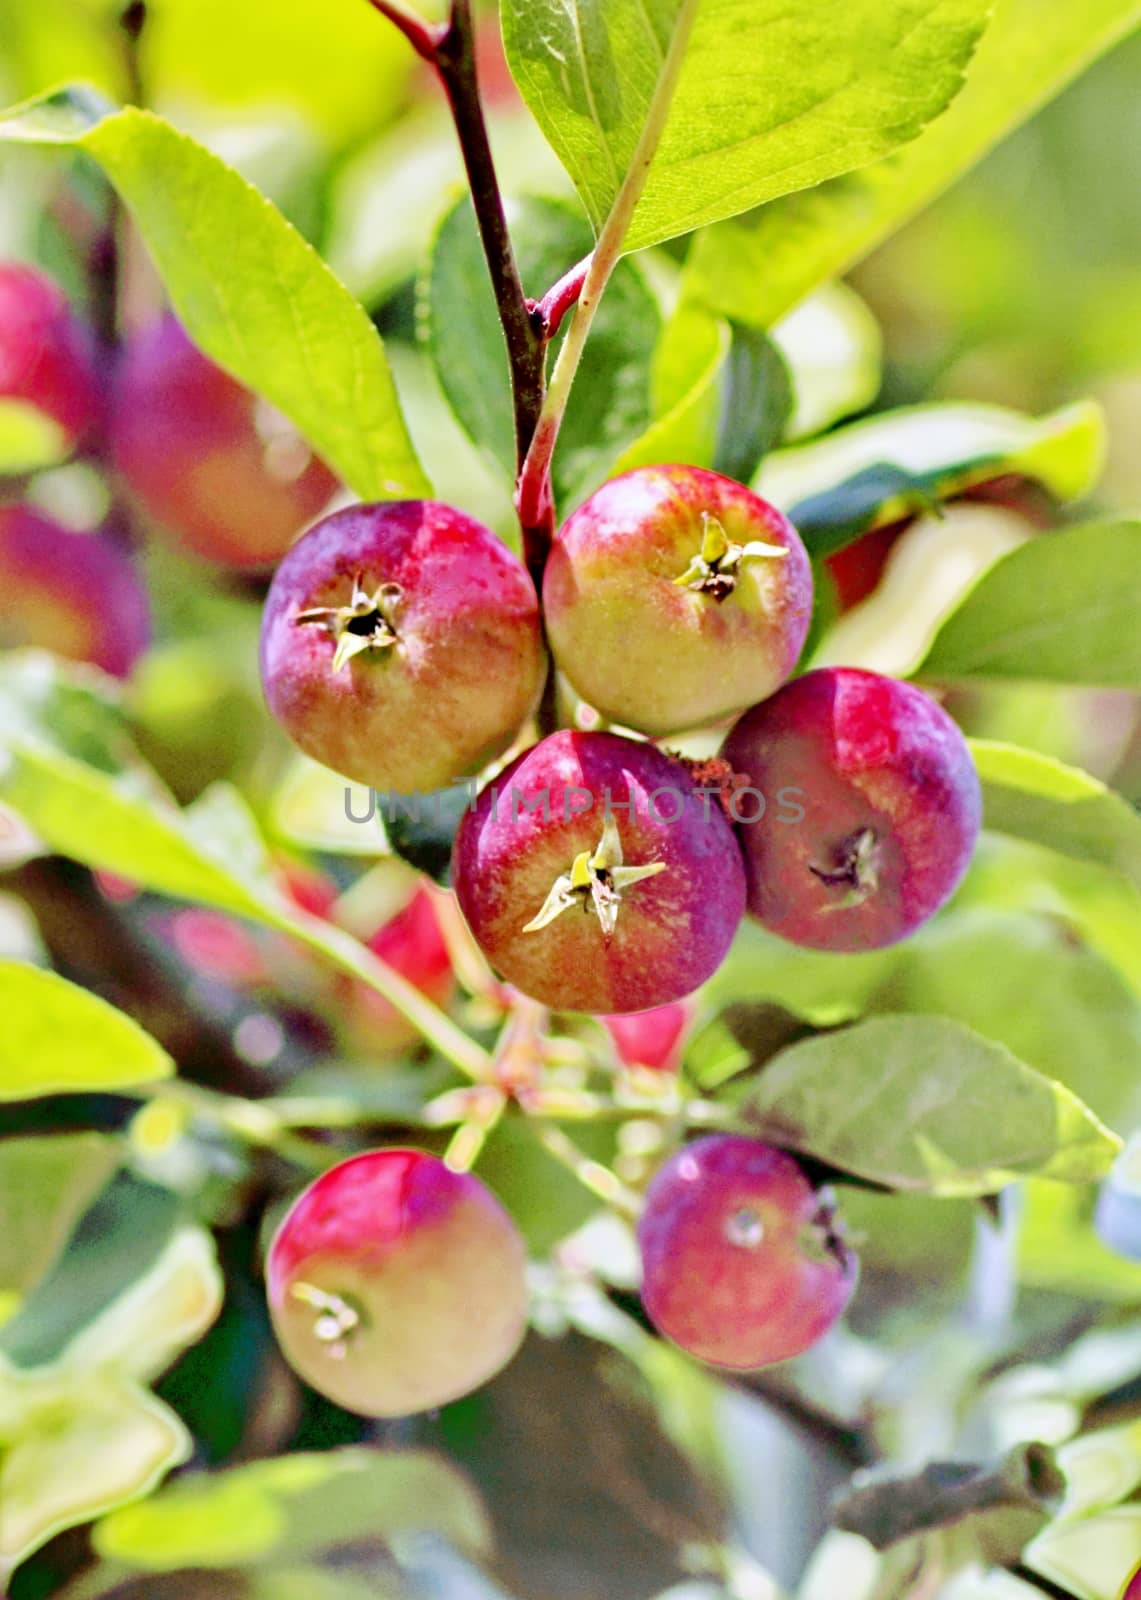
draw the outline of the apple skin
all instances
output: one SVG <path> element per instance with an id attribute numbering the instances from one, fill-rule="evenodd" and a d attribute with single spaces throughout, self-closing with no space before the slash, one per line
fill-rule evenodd
<path id="1" fill-rule="evenodd" d="M 693 1005 L 679 1001 L 638 1013 L 601 1016 L 600 1020 L 610 1035 L 620 1061 L 627 1066 L 641 1067 L 668 1073 L 677 1071 L 681 1061 L 686 1033 L 693 1018 Z"/>
<path id="2" fill-rule="evenodd" d="M 1141 1600 L 1141 1564 L 1128 1580 L 1121 1600 Z"/>
<path id="3" fill-rule="evenodd" d="M 732 829 L 714 797 L 699 794 L 685 768 L 651 745 L 612 734 L 560 731 L 527 751 L 486 786 L 460 824 L 453 851 L 452 884 L 468 925 L 492 968 L 523 993 L 557 1010 L 612 1014 L 641 1011 L 682 999 L 712 975 L 725 956 L 744 910 L 744 872 Z M 524 927 L 541 910 L 554 883 L 583 852 L 593 852 L 601 841 L 608 790 L 627 867 L 664 861 L 666 869 L 624 889 L 614 930 L 608 939 L 594 911 L 575 905 L 535 932 Z M 664 795 L 651 804 L 654 791 L 673 791 L 681 800 L 679 820 L 668 824 L 653 815 L 655 807 L 670 816 L 678 804 Z M 524 807 L 547 793 L 549 817 Z M 584 790 L 590 809 L 572 814 Z"/>
<path id="4" fill-rule="evenodd" d="M 770 694 L 791 675 L 808 632 L 813 597 L 811 566 L 796 529 L 778 510 L 735 481 L 700 467 L 669 465 L 635 469 L 609 481 L 576 510 L 558 530 L 544 574 L 543 597 L 551 648 L 560 667 L 581 697 L 611 721 L 656 736 L 718 722 Z M 721 600 L 677 583 L 702 548 L 706 516 L 717 519 L 732 544 L 759 542 L 788 551 L 784 557 L 757 555 L 741 562 L 734 590 Z"/>
<path id="5" fill-rule="evenodd" d="M 416 1150 L 391 1148 L 356 1155 L 331 1168 L 300 1194 L 278 1229 L 268 1253 L 266 1272 L 270 1315 L 278 1341 L 290 1365 L 318 1391 L 350 1411 L 369 1417 L 401 1417 L 438 1407 L 477 1388 L 509 1362 L 525 1335 L 528 1302 L 523 1241 L 509 1214 L 476 1177 L 451 1171 L 438 1157 Z M 360 1319 L 339 1348 L 319 1335 L 320 1310 L 294 1292 L 300 1283 L 349 1303 Z"/>
<path id="6" fill-rule="evenodd" d="M 795 944 L 824 950 L 854 952 L 884 947 L 907 937 L 947 901 L 968 869 L 981 825 L 981 788 L 969 749 L 957 725 L 932 699 L 908 683 L 854 668 L 821 668 L 792 681 L 768 701 L 752 709 L 731 729 L 721 756 L 773 805 L 778 794 L 797 791 L 782 819 L 771 810 L 738 828 L 746 866 L 749 911 L 768 929 Z M 861 882 L 826 882 L 821 874 L 841 876 L 849 844 L 867 835 L 876 860 Z"/>
<path id="7" fill-rule="evenodd" d="M 828 1196 L 814 1189 L 797 1161 L 784 1151 L 742 1135 L 726 1134 L 702 1138 L 678 1150 L 659 1170 L 649 1188 L 636 1233 L 643 1263 L 642 1303 L 656 1328 L 684 1350 L 712 1366 L 749 1371 L 802 1353 L 816 1343 L 840 1317 L 856 1287 L 857 1261 L 844 1239 Z"/>
<path id="8" fill-rule="evenodd" d="M 0 262 L 0 399 L 20 400 L 34 407 L 59 425 L 69 452 L 85 442 L 101 423 L 104 405 L 94 336 L 73 310 L 59 285 L 42 271 L 19 263 Z"/>
<path id="9" fill-rule="evenodd" d="M 113 383 L 110 431 L 112 461 L 135 504 L 177 547 L 208 561 L 233 568 L 263 570 L 275 564 L 300 532 L 324 509 L 338 485 L 334 475 L 289 425 L 195 347 L 175 318 L 168 313 L 133 337 L 120 358 Z"/>
<path id="10" fill-rule="evenodd" d="M 0 646 L 38 646 L 71 660 L 90 662 L 115 677 L 126 678 L 151 639 L 150 607 L 145 588 L 128 554 L 99 535 L 70 531 L 22 503 L 0 507 L 0 589 L 5 599 L 0 623 Z"/>
<path id="11" fill-rule="evenodd" d="M 403 795 L 426 794 L 480 770 L 510 746 L 541 693 L 544 663 L 537 595 L 524 566 L 488 528 L 448 506 L 427 500 L 352 506 L 323 519 L 294 546 L 278 568 L 267 596 L 261 634 L 262 680 L 270 710 L 298 746 L 320 763 L 363 785 Z M 335 636 L 324 624 L 298 622 L 299 613 L 347 604 L 356 579 L 370 593 L 385 583 L 399 587 L 392 618 L 397 641 L 386 649 L 364 651 L 334 671 Z"/>

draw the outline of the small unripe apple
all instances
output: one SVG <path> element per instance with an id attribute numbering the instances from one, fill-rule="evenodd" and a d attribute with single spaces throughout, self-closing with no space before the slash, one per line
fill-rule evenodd
<path id="1" fill-rule="evenodd" d="M 693 1005 L 679 1001 L 637 1013 L 604 1016 L 600 1018 L 610 1035 L 619 1059 L 627 1066 L 642 1067 L 664 1072 L 676 1071 L 680 1063 L 687 1030 L 693 1017 Z"/>
<path id="2" fill-rule="evenodd" d="M 397 1417 L 435 1408 L 478 1387 L 506 1365 L 522 1342 L 528 1303 L 523 1240 L 507 1212 L 476 1177 L 452 1171 L 441 1159 L 415 1149 L 374 1150 L 342 1161 L 313 1182 L 294 1203 L 274 1237 L 267 1259 L 268 1300 L 275 1333 L 289 1364 L 318 1391 L 349 1410 L 370 1417 Z"/>
<path id="3" fill-rule="evenodd" d="M 115 466 L 140 509 L 180 547 L 210 561 L 237 568 L 264 569 L 279 560 L 302 529 L 322 511 L 338 482 L 287 420 L 217 366 L 192 343 L 175 318 L 169 314 L 149 325 L 128 344 L 115 374 L 111 419 L 111 444 Z"/>
<path id="4" fill-rule="evenodd" d="M 416 888 L 408 902 L 366 940 L 369 949 L 439 1007 L 448 1004 L 455 990 L 455 975 L 430 890 L 421 885 Z M 389 1054 L 418 1042 L 419 1033 L 385 998 L 372 989 L 354 982 L 352 986 L 351 1032 L 365 1050 Z"/>
<path id="5" fill-rule="evenodd" d="M 551 647 L 560 667 L 580 696 L 611 721 L 657 736 L 725 719 L 775 691 L 791 674 L 805 640 L 812 609 L 812 576 L 808 558 L 794 526 L 774 507 L 734 480 L 693 466 L 660 466 L 635 469 L 606 483 L 569 517 L 557 533 L 544 574 L 543 599 Z"/>
<path id="6" fill-rule="evenodd" d="M 747 1371 L 801 1354 L 819 1340 L 840 1317 L 854 1290 L 858 1269 L 827 1191 L 817 1191 L 790 1154 L 746 1136 L 726 1134 L 702 1138 L 678 1150 L 659 1170 L 649 1188 L 637 1233 L 643 1264 L 642 1302 L 656 1328 L 686 1351 L 710 1365 Z"/>
<path id="7" fill-rule="evenodd" d="M 45 273 L 22 263 L 0 263 L 0 400 L 18 400 L 35 408 L 60 428 L 65 449 L 72 450 L 85 441 L 101 420 L 102 400 L 94 336 L 72 309 L 61 288 Z"/>
<path id="8" fill-rule="evenodd" d="M 717 971 L 744 911 L 744 880 L 738 845 L 715 796 L 698 790 L 684 767 L 651 745 L 611 734 L 562 731 L 534 746 L 483 789 L 457 831 L 452 862 L 452 884 L 472 933 L 494 970 L 524 993 L 556 1009 L 611 1014 L 663 1006 L 690 993 Z"/>
<path id="9" fill-rule="evenodd" d="M 261 634 L 261 675 L 269 708 L 297 745 L 315 760 L 360 784 L 404 795 L 430 793 L 479 770 L 508 748 L 542 692 L 543 652 L 535 587 L 521 562 L 489 529 L 447 505 L 423 500 L 351 506 L 324 519 L 292 548 L 275 573 L 266 601 Z"/>
<path id="10" fill-rule="evenodd" d="M 981 825 L 981 788 L 970 752 L 957 725 L 934 700 L 908 683 L 854 668 L 824 668 L 801 676 L 739 720 L 724 743 L 722 756 L 756 793 L 756 818 L 738 826 L 748 880 L 748 908 L 768 929 L 796 944 L 833 951 L 861 951 L 889 945 L 907 937 L 942 906 L 958 886 L 970 862 Z"/>
<path id="11" fill-rule="evenodd" d="M 0 616 L 0 644 L 7 647 L 36 645 L 68 659 L 90 662 L 116 677 L 126 677 L 151 639 L 150 609 L 146 590 L 129 556 L 100 535 L 74 532 L 21 504 L 0 507 L 0 591 L 3 595 L 3 610 Z"/>

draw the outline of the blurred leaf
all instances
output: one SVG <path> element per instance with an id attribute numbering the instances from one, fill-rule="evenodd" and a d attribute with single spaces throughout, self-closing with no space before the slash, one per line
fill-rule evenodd
<path id="1" fill-rule="evenodd" d="M 1014 475 L 1042 484 L 1058 501 L 1074 500 L 1091 491 L 1100 474 L 1105 454 L 1105 423 L 1101 408 L 1084 400 L 1038 420 L 995 406 L 953 403 L 916 406 L 886 412 L 834 432 L 822 440 L 769 455 L 753 483 L 757 491 L 789 513 L 814 557 L 823 557 L 871 530 L 919 513 L 993 478 Z"/>
<path id="2" fill-rule="evenodd" d="M 32 405 L 3 396 L 0 400 L 0 478 L 39 470 L 56 464 L 64 459 L 68 453 L 67 440 L 59 424 Z"/>
<path id="3" fill-rule="evenodd" d="M 0 961 L 0 1013 L 5 1021 L 0 1033 L 0 1101 L 84 1090 L 109 1090 L 153 1081 L 172 1075 L 175 1065 L 161 1046 L 129 1017 L 94 994 L 52 972 L 18 962 Z"/>
<path id="4" fill-rule="evenodd" d="M 1031 1180 L 1024 1185 L 1020 1198 L 1017 1254 L 1019 1280 L 1030 1287 L 1131 1306 L 1141 1300 L 1141 1266 L 1108 1249 L 1094 1229 L 1095 1192 Z"/>
<path id="5" fill-rule="evenodd" d="M 774 1058 L 734 1104 L 740 1126 L 854 1175 L 894 1188 L 955 1196 L 991 1193 L 1018 1177 L 1033 1173 L 1060 1181 L 1083 1183 L 1103 1175 L 1121 1144 L 1069 1090 L 1032 1070 L 1002 1047 L 945 1018 L 919 1015 L 877 1018 L 794 1045 Z"/>
<path id="6" fill-rule="evenodd" d="M 422 289 L 420 330 L 427 343 L 440 385 L 468 435 L 497 462 L 505 477 L 514 481 L 515 442 L 506 348 L 470 201 L 465 199 L 446 215 L 438 233 Z M 574 486 L 601 480 L 623 445 L 640 433 L 650 419 L 648 371 L 661 325 L 660 312 L 636 265 L 624 262 L 615 274 L 602 303 L 564 421 L 556 464 L 556 491 L 564 493 Z M 520 273 L 527 292 L 538 298 L 592 247 L 590 228 L 576 209 L 552 200 L 527 198 L 511 204 L 509 215 L 516 237 Z"/>
<path id="7" fill-rule="evenodd" d="M 350 0 L 292 0 L 286 9 L 269 0 L 244 0 L 238 9 L 221 0 L 149 0 L 143 43 L 143 72 L 151 103 L 178 110 L 182 121 L 187 112 L 226 113 L 232 122 L 238 108 L 247 120 L 257 110 L 289 117 L 295 139 L 298 120 L 317 130 L 328 144 L 337 148 L 374 133 L 379 121 L 395 113 L 415 58 L 398 31 Z"/>
<path id="8" fill-rule="evenodd" d="M 984 789 L 984 824 L 989 829 L 1023 838 L 1079 860 L 1091 860 L 1120 873 L 1141 889 L 1141 815 L 1120 796 L 1089 774 L 1029 750 L 984 740 L 969 741 Z"/>
<path id="9" fill-rule="evenodd" d="M 207 1474 L 184 1477 L 150 1501 L 109 1516 L 95 1529 L 94 1542 L 100 1556 L 154 1572 L 191 1568 L 227 1568 L 304 1559 L 320 1551 L 371 1540 L 387 1544 L 417 1532 L 435 1531 L 474 1555 L 486 1555 L 491 1534 L 478 1496 L 463 1476 L 443 1458 L 424 1452 L 344 1448 L 317 1453 L 299 1453 Z"/>
<path id="10" fill-rule="evenodd" d="M 1141 1549 L 1141 1502 L 1071 1522 L 1056 1523 L 1044 1531 L 1025 1551 L 1023 1559 L 1027 1568 L 1062 1586 L 1078 1600 L 1124 1600 L 1121 1589 L 1135 1573 Z"/>
<path id="11" fill-rule="evenodd" d="M 716 453 L 722 406 L 721 381 L 730 355 L 731 333 L 729 326 L 700 309 L 682 305 L 667 322 L 654 357 L 652 376 L 653 407 L 651 425 L 622 452 L 612 469 L 617 474 L 637 467 L 682 461 L 699 466 L 711 466 Z"/>
<path id="12" fill-rule="evenodd" d="M 647 119 L 666 114 L 664 131 L 626 239 L 626 249 L 638 249 L 874 161 L 916 136 L 956 95 L 988 14 L 987 0 L 853 0 L 839 8 L 830 0 L 803 0 L 794 10 L 776 0 L 698 6 L 691 0 L 622 0 L 603 9 L 560 5 L 557 0 L 503 0 L 502 23 L 509 64 L 525 100 L 573 178 L 596 230 L 600 229 L 632 164 Z"/>
<path id="13" fill-rule="evenodd" d="M 1085 1434 L 1061 1446 L 1057 1453 L 1058 1462 L 1066 1478 L 1067 1486 L 1062 1515 L 1067 1519 L 1087 1515 L 1093 1511 L 1105 1509 L 1131 1498 L 1141 1489 L 1141 1421 L 1135 1420 L 1118 1426 L 1099 1429 Z"/>
<path id="14" fill-rule="evenodd" d="M 459 785 L 452 789 L 408 797 L 378 794 L 376 798 L 377 813 L 389 848 L 412 866 L 444 885 L 449 884 L 452 847 L 455 835 L 464 815 L 471 806 L 474 792 L 470 786 Z"/>
<path id="15" fill-rule="evenodd" d="M 19 1436 L 6 1438 L 0 1424 L 0 1568 L 19 1561 L 61 1530 L 91 1520 L 110 1508 L 149 1493 L 171 1468 L 190 1458 L 192 1441 L 174 1412 L 136 1384 L 107 1371 L 46 1394 Z"/>
<path id="16" fill-rule="evenodd" d="M 1071 528 L 1030 541 L 996 562 L 941 627 L 917 675 L 939 679 L 1026 680 L 1141 690 L 1141 532 L 1141 521 Z"/>
<path id="17" fill-rule="evenodd" d="M 79 1220 L 120 1163 L 120 1153 L 116 1141 L 94 1132 L 6 1138 L 0 1144 L 0 1214 L 5 1222 L 0 1238 L 0 1292 L 12 1289 L 24 1291 L 33 1286 L 58 1256 Z"/>
<path id="18" fill-rule="evenodd" d="M 865 1538 L 880 1551 L 902 1540 L 943 1527 L 992 1518 L 995 1512 L 1019 1513 L 1005 1552 L 990 1555 L 993 1562 L 1015 1562 L 1028 1540 L 1048 1522 L 1061 1506 L 1066 1481 L 1051 1450 L 1042 1444 L 1017 1445 L 997 1466 L 990 1467 L 964 1462 L 932 1462 L 917 1473 L 887 1470 L 860 1474 L 835 1509 L 837 1527 Z"/>
<path id="19" fill-rule="evenodd" d="M 822 286 L 773 326 L 770 335 L 787 364 L 792 377 L 795 402 L 787 434 L 790 439 L 807 438 L 824 431 L 839 419 L 867 408 L 877 397 L 882 380 L 883 338 L 876 317 L 858 294 L 842 281 Z"/>
<path id="20" fill-rule="evenodd" d="M 272 205 L 216 156 L 156 116 L 133 108 L 117 110 L 80 86 L 13 109 L 0 118 L 0 139 L 24 143 L 73 146 L 95 158 L 129 206 L 178 314 L 193 339 L 212 359 L 287 415 L 315 449 L 363 500 L 413 496 L 431 492 L 408 436 L 380 338 L 364 312 L 319 257 Z"/>
<path id="21" fill-rule="evenodd" d="M 543 1259 L 560 1242 L 600 1211 L 603 1203 L 588 1191 L 574 1175 L 545 1151 L 525 1118 L 509 1114 L 500 1121 L 488 1139 L 476 1167 L 477 1174 L 505 1205 L 524 1235 L 530 1256 Z M 613 1159 L 615 1152 L 614 1128 L 599 1124 L 574 1126 L 570 1134 L 585 1156 L 605 1163 Z"/>
<path id="22" fill-rule="evenodd" d="M 0 760 L 0 798 L 10 802 L 54 850 L 89 866 L 118 874 L 143 887 L 233 911 L 301 940 L 390 1000 L 396 992 L 412 1010 L 428 1004 L 410 982 L 386 966 L 347 932 L 299 908 L 280 888 L 255 821 L 238 792 L 218 783 L 182 812 L 175 807 L 133 749 L 120 711 L 106 696 L 103 675 L 66 667 L 43 653 L 13 654 L 0 667 L 0 756 L 11 756 L 6 768 Z M 477 1050 L 468 1037 L 441 1017 L 436 1027 L 450 1030 L 454 1053 Z"/>
<path id="23" fill-rule="evenodd" d="M 65 1354 L 72 1342 L 158 1261 L 178 1225 L 181 1207 L 176 1195 L 123 1174 L 115 1177 L 78 1223 L 63 1253 L 10 1320 L 0 1328 L 0 1355 L 19 1367 L 28 1368 L 53 1363 Z"/>
<path id="24" fill-rule="evenodd" d="M 688 291 L 722 314 L 766 328 L 817 286 L 842 273 L 976 163 L 994 145 L 1101 54 L 1128 35 L 1141 20 L 1138 0 L 1093 0 L 1077 9 L 1067 0 L 998 0 L 959 98 L 913 145 L 876 165 L 705 231 L 694 244 L 687 273 Z M 794 65 L 789 81 L 800 83 L 802 77 Z"/>
<path id="25" fill-rule="evenodd" d="M 732 340 L 723 387 L 717 442 L 712 465 L 718 472 L 742 482 L 748 482 L 763 458 L 781 442 L 797 402 L 789 367 L 776 342 L 760 331 L 739 324 L 732 327 Z"/>

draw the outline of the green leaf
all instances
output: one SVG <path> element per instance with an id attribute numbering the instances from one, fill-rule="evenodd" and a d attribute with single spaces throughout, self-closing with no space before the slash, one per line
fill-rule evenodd
<path id="1" fill-rule="evenodd" d="M 688 291 L 723 315 L 766 328 L 813 289 L 843 272 L 936 196 L 1106 50 L 1127 36 L 1141 20 L 1138 0 L 1093 0 L 1077 8 L 1068 0 L 997 0 L 993 17 L 981 41 L 963 91 L 951 108 L 908 148 L 874 166 L 706 231 L 696 240 L 687 272 Z"/>
<path id="2" fill-rule="evenodd" d="M 224 1472 L 185 1477 L 147 1502 L 113 1514 L 98 1525 L 93 1539 L 99 1555 L 152 1573 L 190 1568 L 239 1568 L 268 1561 L 291 1561 L 342 1545 L 374 1540 L 388 1542 L 414 1533 L 432 1531 L 476 1555 L 487 1555 L 491 1536 L 479 1498 L 461 1474 L 446 1461 L 425 1451 L 388 1451 L 348 1448 L 317 1453 L 302 1453 L 237 1467 Z"/>
<path id="3" fill-rule="evenodd" d="M 764 333 L 739 324 L 732 327 L 732 341 L 723 385 L 717 440 L 712 465 L 718 471 L 741 482 L 748 482 L 763 458 L 781 442 L 798 401 L 787 363 L 776 343 Z"/>
<path id="4" fill-rule="evenodd" d="M 1012 475 L 1039 483 L 1061 502 L 1077 499 L 1094 488 L 1102 470 L 1107 446 L 1102 409 L 1092 402 L 1079 402 L 1038 420 L 996 406 L 952 403 L 901 408 L 843 428 L 816 442 L 770 454 L 753 482 L 757 491 L 789 513 L 813 555 L 821 558 L 871 530 L 920 512 L 994 478 Z"/>
<path id="5" fill-rule="evenodd" d="M 108 1372 L 63 1385 L 43 1396 L 38 1412 L 30 1414 L 26 1431 L 6 1442 L 0 1432 L 0 1572 L 14 1565 L 61 1530 L 90 1520 L 115 1506 L 151 1492 L 171 1468 L 190 1458 L 194 1444 L 181 1422 L 167 1406 L 133 1382 Z"/>
<path id="6" fill-rule="evenodd" d="M 1141 1300 L 1141 1266 L 1114 1252 L 1103 1243 L 1094 1228 L 1095 1191 L 1030 1180 L 1023 1185 L 1018 1208 L 1017 1266 L 1019 1281 L 1031 1287 L 1079 1297 L 1130 1306 Z"/>
<path id="7" fill-rule="evenodd" d="M 654 358 L 652 378 L 653 420 L 645 432 L 624 450 L 613 466 L 614 473 L 628 471 L 636 467 L 682 461 L 700 466 L 711 466 L 716 455 L 722 411 L 722 380 L 730 356 L 731 332 L 729 325 L 696 307 L 681 305 L 666 325 Z"/>
<path id="8" fill-rule="evenodd" d="M 0 751 L 7 751 L 7 762 L 0 761 L 0 796 L 22 814 L 52 850 L 174 896 L 198 900 L 229 910 L 254 914 L 257 897 L 232 873 L 228 848 L 233 826 L 221 838 L 195 820 L 217 821 L 218 803 L 209 797 L 201 808 L 181 813 L 131 746 L 127 724 L 106 679 L 75 669 L 64 669 L 49 655 L 32 652 L 10 655 L 0 666 Z"/>
<path id="9" fill-rule="evenodd" d="M 161 1046 L 129 1017 L 94 994 L 52 972 L 19 962 L 0 961 L 0 1014 L 5 1020 L 0 1032 L 0 1101 L 58 1093 L 115 1089 L 165 1078 L 174 1071 L 174 1064 Z"/>
<path id="10" fill-rule="evenodd" d="M 180 1214 L 180 1200 L 170 1192 L 122 1174 L 114 1178 L 81 1219 L 61 1256 L 12 1318 L 0 1328 L 0 1355 L 17 1367 L 30 1368 L 58 1361 L 72 1342 L 158 1261 L 174 1233 Z"/>
<path id="11" fill-rule="evenodd" d="M 0 1239 L 0 1294 L 7 1290 L 27 1291 L 40 1279 L 60 1253 L 84 1212 L 112 1175 L 121 1157 L 115 1141 L 99 1133 L 85 1132 L 11 1138 L 0 1141 L 0 1211 L 5 1223 Z"/>
<path id="12" fill-rule="evenodd" d="M 882 1017 L 796 1044 L 772 1060 L 735 1106 L 742 1127 L 857 1176 L 893 1188 L 956 1196 L 988 1194 L 1029 1173 L 1075 1184 L 1092 1181 L 1108 1170 L 1121 1143 L 1069 1090 L 1032 1070 L 1002 1047 L 945 1018 L 918 1015 Z"/>
<path id="13" fill-rule="evenodd" d="M 322 919 L 305 913 L 281 892 L 255 821 L 239 794 L 224 784 L 216 784 L 183 812 L 174 805 L 132 747 L 126 726 L 101 674 L 65 666 L 43 652 L 14 653 L 0 664 L 0 801 L 9 802 L 52 849 L 93 868 L 114 872 L 144 887 L 238 913 L 300 940 L 392 1001 L 395 992 L 407 1009 L 427 1008 L 427 1029 L 439 1042 L 445 1034 L 452 1059 L 465 1059 L 472 1071 L 482 1055 L 469 1037 L 430 1007 L 412 984 L 382 964 L 350 934 Z"/>
<path id="14" fill-rule="evenodd" d="M 1141 889 L 1141 814 L 1107 786 L 1085 772 L 1029 750 L 987 740 L 971 740 L 970 746 L 984 791 L 984 825 L 991 830 L 1021 838 L 1079 860 L 1092 861 L 1119 873 Z"/>
<path id="15" fill-rule="evenodd" d="M 1023 680 L 1141 690 L 1141 531 L 1141 521 L 1072 528 L 1032 540 L 994 563 L 942 626 L 916 675 L 931 679 Z"/>
<path id="16" fill-rule="evenodd" d="M 616 0 L 604 7 L 548 0 L 502 0 L 503 33 L 509 64 L 526 102 L 574 180 L 596 230 L 601 227 L 632 165 L 638 143 L 678 49 L 686 52 L 658 148 L 626 238 L 627 250 L 644 247 L 875 161 L 915 137 L 956 95 L 989 13 L 989 0 L 810 0 L 790 7 L 781 0 L 704 0 Z"/>
<path id="17" fill-rule="evenodd" d="M 420 332 L 427 344 L 440 385 L 465 431 L 498 465 L 511 482 L 515 473 L 515 442 L 506 348 L 470 201 L 464 200 L 443 219 L 421 288 Z M 555 488 L 559 495 L 603 480 L 622 447 L 641 433 L 651 420 L 649 370 L 661 327 L 661 313 L 637 266 L 623 262 L 614 274 L 600 308 L 565 417 L 555 464 Z M 526 291 L 537 299 L 592 247 L 590 227 L 576 210 L 557 201 L 529 198 L 510 204 L 509 217 L 516 239 L 520 272 Z M 565 327 L 554 344 L 551 360 L 565 334 Z"/>
<path id="18" fill-rule="evenodd" d="M 221 366 L 288 416 L 318 452 L 363 500 L 430 494 L 407 432 L 380 338 L 362 309 L 315 252 L 269 202 L 220 159 L 158 117 L 134 108 L 116 110 L 81 86 L 0 113 L 0 140 L 76 147 L 95 159 L 127 203 L 177 312 L 194 341 Z"/>

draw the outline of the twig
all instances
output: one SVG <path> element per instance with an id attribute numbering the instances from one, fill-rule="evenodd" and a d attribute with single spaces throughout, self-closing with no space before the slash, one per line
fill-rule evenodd
<path id="1" fill-rule="evenodd" d="M 398 28 L 419 56 L 434 65 L 438 47 L 447 25 L 443 24 L 434 25 L 419 17 L 396 0 L 368 0 L 372 7 Z"/>
<path id="2" fill-rule="evenodd" d="M 579 300 L 593 256 L 589 254 L 571 268 L 539 301 L 528 301 L 528 307 L 540 317 L 544 337 L 549 341 L 556 337 L 565 316 Z"/>

